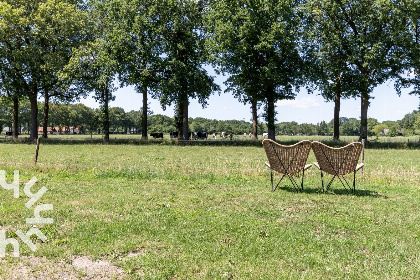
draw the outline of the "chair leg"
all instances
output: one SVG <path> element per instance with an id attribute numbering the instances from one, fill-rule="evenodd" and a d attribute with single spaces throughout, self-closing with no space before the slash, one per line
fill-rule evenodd
<path id="1" fill-rule="evenodd" d="M 354 172 L 353 187 L 353 193 L 355 193 L 355 189 L 356 179 L 356 169 Z"/>
<path id="2" fill-rule="evenodd" d="M 273 180 L 273 172 L 271 169 L 271 179 L 272 193 L 274 191 Z"/>
<path id="3" fill-rule="evenodd" d="M 355 191 L 355 174 L 354 172 L 353 189 L 351 186 L 344 176 L 345 175 L 340 175 L 338 174 L 334 175 L 330 181 L 329 182 L 325 189 L 326 190 L 328 191 L 334 180 L 337 176 L 338 179 L 342 184 L 344 188 L 345 189 L 351 193 L 354 191 Z"/>
<path id="4" fill-rule="evenodd" d="M 298 191 L 300 190 L 299 186 L 294 179 L 290 174 L 283 174 L 282 176 L 276 185 L 277 186 L 274 186 L 273 175 L 271 171 L 271 176 L 272 192 L 274 192 L 283 179 L 287 176 L 292 184 L 293 187 Z M 303 190 L 303 181 L 301 186 L 302 188 Z"/>
<path id="5" fill-rule="evenodd" d="M 321 169 L 321 178 L 322 184 L 323 192 L 325 192 L 324 186 L 323 173 Z"/>
<path id="6" fill-rule="evenodd" d="M 326 191 L 328 191 L 332 184 L 332 183 L 336 177 L 338 175 L 334 175 L 333 177 L 327 185 L 326 187 Z"/>
<path id="7" fill-rule="evenodd" d="M 301 187 L 302 192 L 303 190 L 303 186 L 304 176 L 305 170 L 303 170 L 302 174 Z"/>
<path id="8" fill-rule="evenodd" d="M 278 186 L 286 175 L 287 174 L 283 174 L 281 178 L 278 182 L 274 188 L 273 179 L 273 175 L 271 175 L 272 187 L 272 192 L 274 192 L 277 188 Z"/>

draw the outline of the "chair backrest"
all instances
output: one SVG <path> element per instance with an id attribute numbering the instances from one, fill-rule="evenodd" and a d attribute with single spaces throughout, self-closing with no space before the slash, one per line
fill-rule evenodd
<path id="1" fill-rule="evenodd" d="M 347 145 L 343 147 L 338 148 L 334 148 L 326 145 L 320 142 L 314 141 L 312 144 L 312 148 L 319 166 L 321 170 L 330 174 L 335 175 L 335 174 L 342 175 L 348 174 L 355 171 L 363 146 L 360 142 L 354 142 Z"/>
<path id="2" fill-rule="evenodd" d="M 279 144 L 276 142 L 269 139 L 264 139 L 262 143 L 264 148 L 271 168 L 276 171 L 283 174 L 294 174 L 300 172 L 304 169 L 311 147 L 311 142 L 306 140 L 300 142 L 296 144 L 288 146 Z"/>

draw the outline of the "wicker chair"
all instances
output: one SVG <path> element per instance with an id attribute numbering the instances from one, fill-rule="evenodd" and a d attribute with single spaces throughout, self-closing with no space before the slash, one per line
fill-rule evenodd
<path id="1" fill-rule="evenodd" d="M 321 176 L 323 191 L 328 190 L 336 177 L 340 180 L 343 186 L 351 191 L 355 191 L 356 172 L 365 165 L 362 163 L 358 164 L 360 155 L 363 149 L 363 145 L 359 142 L 354 142 L 340 148 L 333 148 L 319 142 L 315 141 L 311 145 L 317 161 L 314 164 L 317 168 L 321 170 Z M 334 176 L 325 188 L 324 188 L 323 171 Z M 353 171 L 353 189 L 351 188 L 344 175 L 352 173 Z"/>
<path id="2" fill-rule="evenodd" d="M 311 148 L 311 142 L 306 140 L 290 146 L 287 146 L 279 144 L 274 141 L 267 139 L 262 141 L 268 160 L 265 164 L 271 169 L 271 179 L 272 191 L 274 191 L 286 175 L 288 177 L 292 184 L 295 189 L 299 191 L 301 188 L 303 191 L 303 185 L 304 171 L 312 166 L 312 164 L 306 164 L 307 159 Z M 273 181 L 273 170 L 281 174 L 282 174 L 281 178 L 274 188 Z M 302 171 L 302 179 L 301 186 L 298 185 L 292 176 Z"/>

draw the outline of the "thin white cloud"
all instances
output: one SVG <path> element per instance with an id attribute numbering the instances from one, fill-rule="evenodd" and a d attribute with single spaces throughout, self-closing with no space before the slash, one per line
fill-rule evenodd
<path id="1" fill-rule="evenodd" d="M 284 106 L 302 109 L 306 109 L 314 107 L 319 107 L 321 104 L 315 98 L 311 97 L 303 97 L 305 98 L 300 98 L 292 100 L 281 100 L 276 103 L 276 105 L 280 107 Z"/>

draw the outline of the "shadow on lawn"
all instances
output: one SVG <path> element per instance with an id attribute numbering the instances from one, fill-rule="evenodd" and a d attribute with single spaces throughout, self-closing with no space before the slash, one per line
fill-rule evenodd
<path id="1" fill-rule="evenodd" d="M 385 199 L 389 197 L 380 194 L 376 191 L 357 189 L 356 189 L 354 193 L 347 189 L 342 188 L 340 189 L 329 189 L 328 191 L 324 192 L 323 193 L 322 188 L 305 188 L 304 186 L 304 189 L 299 191 L 299 193 L 300 193 L 315 194 L 334 195 L 345 195 L 361 197 L 368 197 L 383 198 Z M 276 189 L 278 190 L 282 190 L 290 192 L 298 193 L 292 186 L 280 186 Z"/>

